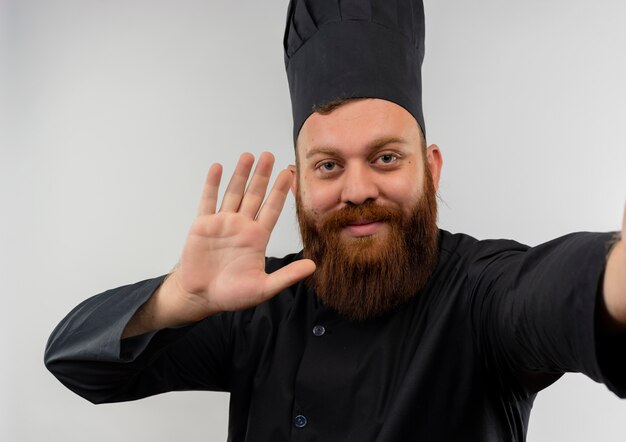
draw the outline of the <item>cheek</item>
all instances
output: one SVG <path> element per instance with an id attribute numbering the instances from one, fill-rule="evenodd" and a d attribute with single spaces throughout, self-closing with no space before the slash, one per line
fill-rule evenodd
<path id="1" fill-rule="evenodd" d="M 412 206 L 418 201 L 422 191 L 422 186 L 420 185 L 416 175 L 411 174 L 400 177 L 397 177 L 392 180 L 387 181 L 385 188 L 385 196 L 400 206 Z"/>
<path id="2" fill-rule="evenodd" d="M 303 203 L 306 208 L 314 215 L 320 215 L 331 209 L 336 204 L 333 204 L 333 199 L 330 192 L 325 192 L 321 189 L 317 189 L 308 192 L 305 197 L 303 194 Z"/>
<path id="3" fill-rule="evenodd" d="M 318 215 L 323 214 L 327 211 L 333 209 L 337 204 L 340 199 L 338 191 L 333 186 L 320 182 L 310 183 L 305 180 L 300 193 L 303 206 L 306 210 L 314 215 Z"/>

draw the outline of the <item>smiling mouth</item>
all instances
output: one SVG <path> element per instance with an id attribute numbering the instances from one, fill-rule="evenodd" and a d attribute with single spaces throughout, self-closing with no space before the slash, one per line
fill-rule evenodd
<path id="1" fill-rule="evenodd" d="M 343 230 L 350 236 L 356 237 L 369 236 L 379 232 L 379 231 L 383 226 L 384 222 L 379 220 L 371 220 L 359 219 L 348 224 Z"/>
<path id="2" fill-rule="evenodd" d="M 354 226 L 371 224 L 373 223 L 380 222 L 380 220 L 376 219 L 370 219 L 360 218 L 348 223 L 349 226 Z"/>

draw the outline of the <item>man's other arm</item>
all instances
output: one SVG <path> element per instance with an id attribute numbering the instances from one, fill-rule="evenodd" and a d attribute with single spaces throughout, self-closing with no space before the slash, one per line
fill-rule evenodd
<path id="1" fill-rule="evenodd" d="M 136 313 L 130 320 L 123 333 L 124 338 L 139 335 L 159 329 L 175 327 L 195 322 L 222 311 L 237 311 L 256 306 L 272 297 L 285 288 L 303 279 L 313 273 L 315 266 L 311 260 L 303 259 L 292 263 L 269 275 L 265 271 L 266 248 L 272 231 L 283 208 L 293 177 L 290 171 L 284 170 L 279 174 L 272 189 L 265 198 L 275 158 L 270 153 L 263 153 L 246 188 L 254 161 L 252 154 L 243 154 L 240 159 L 224 193 L 221 206 L 218 211 L 217 204 L 222 168 L 216 163 L 209 170 L 198 210 L 198 215 L 191 228 L 185 243 L 178 268 L 170 275 L 156 292 Z"/>
<path id="2" fill-rule="evenodd" d="M 271 191 L 266 195 L 274 161 L 272 154 L 263 153 L 251 177 L 254 158 L 250 153 L 242 155 L 224 194 L 219 211 L 216 205 L 222 169 L 218 163 L 210 167 L 196 218 L 187 237 L 179 265 L 164 281 L 160 278 L 109 291 L 85 301 L 71 312 L 57 327 L 49 339 L 45 356 L 46 367 L 63 383 L 78 394 L 95 402 L 107 402 L 132 399 L 175 389 L 219 389 L 222 383 L 212 381 L 210 385 L 197 385 L 182 375 L 192 371 L 193 365 L 212 361 L 209 367 L 221 367 L 228 350 L 220 338 L 228 328 L 227 316 L 215 314 L 247 309 L 260 304 L 312 273 L 316 267 L 312 261 L 305 259 L 298 260 L 268 274 L 265 267 L 267 243 L 284 204 L 292 179 L 291 171 L 284 170 L 279 174 Z M 224 370 L 217 370 L 214 379 L 219 379 Z M 171 354 L 167 357 L 159 357 L 165 349 Z M 212 315 L 215 321 L 201 321 Z M 176 361 L 175 368 L 168 365 L 169 361 Z M 198 356 L 191 361 L 189 353 Z M 192 352 L 187 351 L 194 346 L 199 347 Z M 206 336 L 212 337 L 206 344 Z"/>
<path id="3" fill-rule="evenodd" d="M 603 284 L 603 290 L 599 314 L 606 331 L 611 332 L 615 332 L 626 331 L 626 241 L 624 240 L 626 233 L 626 209 L 625 209 L 621 233 L 621 237 L 612 248 L 607 261 L 605 274 Z"/>

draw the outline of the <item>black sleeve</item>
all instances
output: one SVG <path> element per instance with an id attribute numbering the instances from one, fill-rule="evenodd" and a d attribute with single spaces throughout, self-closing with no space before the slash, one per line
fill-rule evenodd
<path id="1" fill-rule="evenodd" d="M 601 295 L 605 264 L 615 234 L 578 233 L 569 235 L 533 248 L 528 248 L 511 242 L 503 249 L 501 241 L 487 242 L 470 270 L 468 281 L 471 297 L 472 321 L 479 345 L 489 372 L 498 379 L 501 386 L 518 385 L 522 394 L 531 394 L 548 385 L 565 372 L 582 372 L 595 381 L 604 383 L 609 389 L 622 398 L 626 397 L 626 375 L 625 366 L 626 340 L 623 336 L 609 337 L 602 335 L 596 312 L 598 299 Z"/>
<path id="2" fill-rule="evenodd" d="M 172 329 L 166 329 L 122 340 L 121 335 L 127 323 L 138 308 L 148 300 L 165 278 L 161 277 L 107 291 L 85 301 L 72 310 L 54 330 L 47 343 L 45 354 L 45 365 L 63 384 L 76 393 L 94 403 L 112 402 L 132 400 L 168 391 L 179 390 L 227 390 L 229 379 L 229 349 L 230 317 L 226 314 L 217 315 L 193 325 Z"/>

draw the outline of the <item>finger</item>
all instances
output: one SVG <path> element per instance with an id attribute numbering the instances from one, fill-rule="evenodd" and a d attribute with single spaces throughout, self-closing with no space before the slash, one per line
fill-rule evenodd
<path id="1" fill-rule="evenodd" d="M 290 264 L 268 275 L 263 292 L 264 299 L 268 299 L 283 290 L 293 285 L 311 275 L 315 271 L 316 267 L 315 263 L 309 259 L 301 259 Z"/>
<path id="2" fill-rule="evenodd" d="M 288 170 L 283 170 L 278 176 L 271 191 L 259 212 L 257 219 L 261 225 L 270 231 L 273 229 L 281 213 L 288 194 L 292 175 Z"/>
<path id="3" fill-rule="evenodd" d="M 240 157 L 233 174 L 225 191 L 220 211 L 230 212 L 234 212 L 238 210 L 244 193 L 246 184 L 251 170 L 254 163 L 254 156 L 249 153 L 243 153 Z"/>
<path id="4" fill-rule="evenodd" d="M 198 208 L 198 216 L 205 215 L 210 215 L 215 213 L 216 209 L 218 194 L 222 173 L 222 166 L 216 162 L 210 167 L 206 177 L 202 194 Z"/>
<path id="5" fill-rule="evenodd" d="M 274 156 L 268 152 L 264 152 L 259 159 L 251 180 L 241 202 L 239 212 L 252 218 L 255 218 L 266 194 L 274 163 Z"/>

